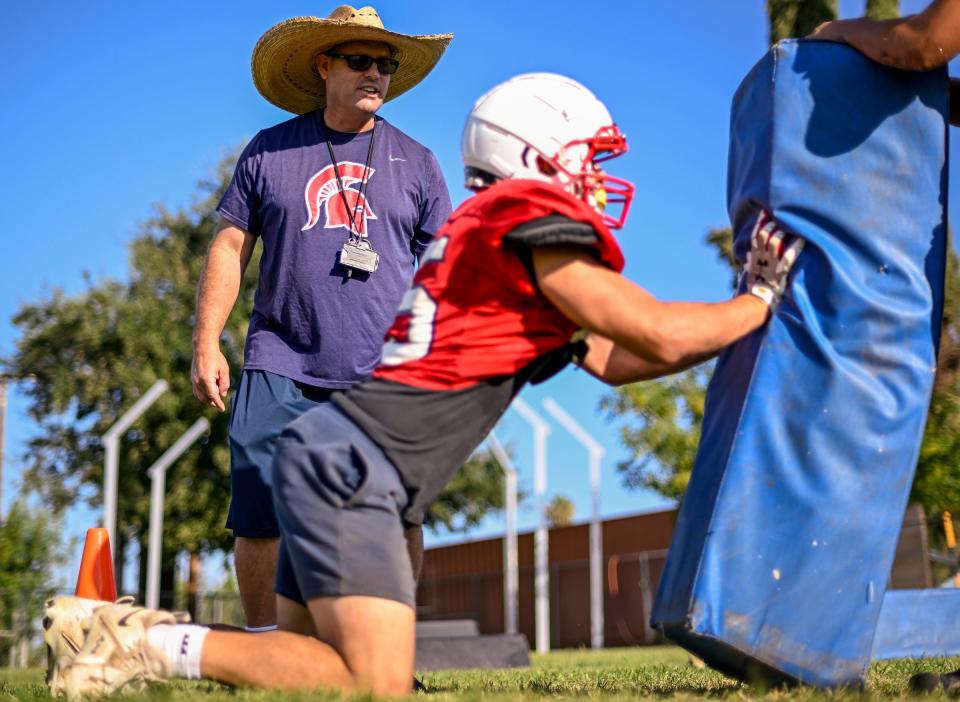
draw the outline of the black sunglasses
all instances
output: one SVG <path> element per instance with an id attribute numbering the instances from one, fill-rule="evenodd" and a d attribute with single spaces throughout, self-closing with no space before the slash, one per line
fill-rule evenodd
<path id="1" fill-rule="evenodd" d="M 375 62 L 379 72 L 384 75 L 391 75 L 395 73 L 399 66 L 399 61 L 386 57 L 380 57 L 376 58 L 371 56 L 359 54 L 353 54 L 347 55 L 330 52 L 324 52 L 326 56 L 344 59 L 351 70 L 359 72 L 367 71 Z"/>

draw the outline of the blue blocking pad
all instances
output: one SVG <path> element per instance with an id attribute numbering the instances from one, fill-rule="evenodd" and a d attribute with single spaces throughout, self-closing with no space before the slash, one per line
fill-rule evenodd
<path id="1" fill-rule="evenodd" d="M 741 678 L 835 686 L 863 683 L 922 437 L 933 380 L 942 307 L 946 244 L 946 146 L 947 82 L 945 70 L 911 74 L 881 67 L 845 45 L 818 41 L 785 41 L 774 47 L 753 69 L 737 91 L 732 109 L 728 202 L 738 258 L 743 261 L 760 208 L 768 209 L 783 227 L 807 240 L 786 298 L 767 326 L 728 349 L 719 359 L 709 390 L 700 446 L 653 611 L 653 622 L 669 637 L 720 669 Z"/>

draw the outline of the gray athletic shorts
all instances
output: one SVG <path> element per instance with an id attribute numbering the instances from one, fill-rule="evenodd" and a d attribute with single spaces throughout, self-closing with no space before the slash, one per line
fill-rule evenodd
<path id="1" fill-rule="evenodd" d="M 415 607 L 415 582 L 405 540 L 401 515 L 409 499 L 395 468 L 378 447 L 355 424 L 331 404 L 320 404 L 286 426 L 278 439 L 273 468 L 273 497 L 281 534 L 281 542 L 275 592 L 301 604 L 315 598 L 357 595 L 387 598 Z"/>

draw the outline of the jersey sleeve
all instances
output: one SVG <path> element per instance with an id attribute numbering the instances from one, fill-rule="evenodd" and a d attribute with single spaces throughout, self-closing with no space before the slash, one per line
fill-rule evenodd
<path id="1" fill-rule="evenodd" d="M 260 214 L 261 190 L 259 186 L 259 175 L 263 152 L 263 136 L 261 132 L 246 146 L 238 159 L 232 179 L 217 207 L 217 212 L 225 219 L 247 232 L 259 236 L 260 232 Z"/>
<path id="2" fill-rule="evenodd" d="M 622 271 L 624 263 L 622 252 L 617 242 L 596 211 L 586 203 L 555 186 L 544 182 L 519 180 L 512 182 L 512 187 L 496 215 L 514 220 L 506 237 L 518 229 L 537 220 L 546 221 L 533 225 L 534 240 L 539 239 L 543 242 L 537 245 L 558 244 L 581 245 L 589 247 L 600 262 L 617 272 Z M 547 220 L 553 214 L 569 219 L 569 224 L 558 225 L 553 232 L 545 231 L 561 220 Z M 579 232 L 573 233 L 578 224 Z M 571 241 L 562 241 L 568 237 Z"/>
<path id="3" fill-rule="evenodd" d="M 531 251 L 535 248 L 545 246 L 572 246 L 583 247 L 592 252 L 596 252 L 600 241 L 598 233 L 590 224 L 574 220 L 562 214 L 555 213 L 525 222 L 504 235 L 503 244 L 505 249 L 514 251 L 522 263 L 531 281 L 537 287 L 537 279 Z"/>
<path id="4" fill-rule="evenodd" d="M 543 246 L 555 246 L 559 245 L 578 246 L 594 249 L 598 246 L 600 240 L 597 232 L 590 224 L 574 220 L 562 214 L 554 213 L 521 224 L 505 235 L 503 241 L 505 247 L 516 249 L 528 249 Z"/>

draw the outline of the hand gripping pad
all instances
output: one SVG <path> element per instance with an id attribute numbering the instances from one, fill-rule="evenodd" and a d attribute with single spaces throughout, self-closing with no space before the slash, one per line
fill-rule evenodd
<path id="1" fill-rule="evenodd" d="M 709 390 L 699 451 L 653 611 L 653 623 L 710 664 L 736 676 L 831 686 L 863 683 L 869 662 L 872 640 L 919 451 L 933 379 L 942 307 L 946 243 L 946 137 L 947 83 L 945 70 L 911 74 L 881 67 L 845 45 L 817 41 L 784 41 L 773 48 L 753 69 L 737 91 L 732 110 L 727 200 L 739 259 L 743 261 L 757 212 L 767 208 L 784 228 L 807 240 L 786 296 L 769 325 L 728 349 L 719 359 Z"/>

